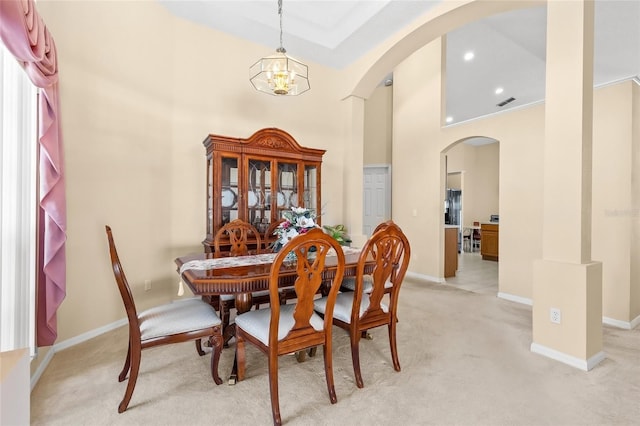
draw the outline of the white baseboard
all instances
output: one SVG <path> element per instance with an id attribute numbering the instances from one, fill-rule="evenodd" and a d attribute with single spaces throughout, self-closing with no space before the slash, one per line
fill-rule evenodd
<path id="1" fill-rule="evenodd" d="M 100 335 L 128 324 L 127 317 L 109 324 L 98 328 L 58 343 L 54 344 L 31 377 L 31 389 L 32 391 L 49 364 L 55 353 L 91 339 Z"/>
<path id="2" fill-rule="evenodd" d="M 530 306 L 533 306 L 533 299 L 518 296 L 507 293 L 502 292 L 498 292 L 498 293 L 497 297 L 506 300 Z"/>
<path id="3" fill-rule="evenodd" d="M 584 371 L 589 371 L 603 360 L 606 358 L 605 353 L 601 351 L 586 360 L 580 359 L 553 349 L 544 346 L 536 343 L 531 343 L 531 351 L 533 352 L 555 360 Z"/>
<path id="4" fill-rule="evenodd" d="M 611 318 L 607 317 L 603 317 L 603 323 L 614 327 L 629 330 L 633 329 L 640 324 L 640 315 L 634 319 L 630 321 L 624 321 Z"/>

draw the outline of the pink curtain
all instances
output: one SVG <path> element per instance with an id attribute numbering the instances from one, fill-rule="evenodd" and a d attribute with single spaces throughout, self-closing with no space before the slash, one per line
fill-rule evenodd
<path id="1" fill-rule="evenodd" d="M 38 284 L 37 346 L 48 346 L 53 344 L 57 337 L 56 313 L 66 294 L 66 262 L 65 253 L 66 231 L 66 200 L 63 167 L 63 149 L 60 125 L 57 58 L 54 40 L 36 10 L 34 0 L 0 0 L 0 38 L 3 43 L 22 65 L 33 83 L 40 89 L 39 104 L 39 198 L 40 206 L 39 239 L 41 243 L 38 267 L 38 276 L 43 278 Z"/>

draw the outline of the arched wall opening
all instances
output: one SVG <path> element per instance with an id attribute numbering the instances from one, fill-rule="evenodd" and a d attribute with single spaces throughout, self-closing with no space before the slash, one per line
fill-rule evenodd
<path id="1" fill-rule="evenodd" d="M 471 291 L 476 291 L 498 293 L 499 285 L 498 263 L 488 265 L 498 261 L 494 257 L 494 239 L 486 247 L 482 245 L 482 225 L 489 224 L 492 229 L 498 228 L 499 206 L 500 144 L 497 139 L 486 136 L 474 136 L 463 138 L 453 142 L 443 149 L 441 153 L 445 160 L 440 162 L 445 166 L 443 192 L 445 211 L 445 232 L 453 226 L 457 227 L 458 240 L 456 269 L 452 276 L 445 265 L 445 281 Z M 442 248 L 446 266 L 451 264 L 451 259 L 447 259 L 447 255 L 451 256 L 451 251 L 447 251 L 446 237 Z M 464 286 L 481 278 L 477 286 Z M 480 272 L 482 277 L 476 275 Z"/>

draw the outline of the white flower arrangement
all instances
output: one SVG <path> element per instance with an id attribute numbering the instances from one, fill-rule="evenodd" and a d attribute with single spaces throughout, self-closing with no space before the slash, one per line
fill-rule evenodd
<path id="1" fill-rule="evenodd" d="M 289 241 L 298 235 L 303 234 L 314 228 L 321 228 L 316 222 L 316 213 L 312 210 L 302 207 L 292 207 L 290 211 L 284 211 L 283 214 L 284 221 L 275 229 L 274 234 L 278 237 L 273 244 L 274 251 L 278 251 Z"/>

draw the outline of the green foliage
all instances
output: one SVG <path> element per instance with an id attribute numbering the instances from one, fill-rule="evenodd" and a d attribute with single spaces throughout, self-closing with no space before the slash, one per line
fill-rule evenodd
<path id="1" fill-rule="evenodd" d="M 341 245 L 349 245 L 352 241 L 348 235 L 346 227 L 342 223 L 334 226 L 324 225 L 323 227 L 327 233 L 337 241 Z"/>

